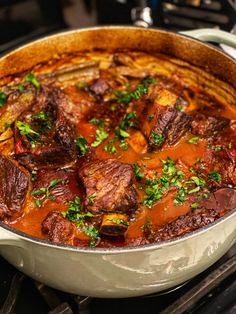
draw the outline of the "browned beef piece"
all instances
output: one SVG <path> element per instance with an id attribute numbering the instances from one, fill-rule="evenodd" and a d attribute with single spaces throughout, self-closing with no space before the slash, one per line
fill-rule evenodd
<path id="1" fill-rule="evenodd" d="M 153 127 L 151 129 L 150 133 L 145 135 L 148 135 L 149 146 L 154 149 L 162 147 L 164 143 L 171 145 L 175 144 L 185 133 L 189 129 L 191 121 L 191 117 L 184 112 L 175 109 L 175 108 L 168 106 L 164 108 L 160 108 L 155 114 L 152 123 Z"/>
<path id="2" fill-rule="evenodd" d="M 21 215 L 23 210 L 23 207 L 29 186 L 30 179 L 29 178 L 29 174 L 23 168 L 19 166 L 17 162 L 9 158 L 0 155 L 0 216 L 0 220 L 7 218 L 15 218 Z"/>
<path id="3" fill-rule="evenodd" d="M 170 239 L 182 235 L 200 228 L 205 226 L 213 222 L 217 219 L 221 217 L 224 213 L 235 208 L 236 206 L 236 189 L 226 188 L 222 188 L 212 193 L 209 199 L 205 200 L 200 203 L 200 208 L 192 210 L 188 214 L 181 216 L 174 221 L 170 223 L 165 225 L 156 232 L 155 241 L 161 241 Z"/>
<path id="4" fill-rule="evenodd" d="M 48 235 L 48 239 L 53 242 L 56 243 L 63 243 L 72 244 L 72 241 L 73 235 L 75 231 L 75 227 L 73 223 L 62 217 L 60 213 L 56 211 L 51 211 L 42 222 L 42 232 Z"/>
<path id="5" fill-rule="evenodd" d="M 104 95 L 110 88 L 110 87 L 108 83 L 105 79 L 101 79 L 101 78 L 97 80 L 92 84 L 94 85 L 90 86 L 90 90 L 97 96 Z"/>
<path id="6" fill-rule="evenodd" d="M 106 160 L 96 160 L 86 164 L 79 169 L 79 176 L 85 188 L 86 192 L 85 206 L 91 211 L 96 214 L 104 212 L 133 212 L 137 207 L 137 196 L 133 184 L 134 176 L 132 167 L 130 165 L 122 163 L 113 159 Z"/>
<path id="7" fill-rule="evenodd" d="M 59 169 L 61 170 L 48 169 L 50 170 L 44 169 L 37 171 L 36 180 L 34 181 L 33 188 L 35 190 L 45 187 L 49 187 L 48 186 L 52 180 L 59 180 L 60 183 L 50 192 L 56 199 L 56 201 L 64 203 L 68 203 L 68 202 L 73 200 L 74 198 L 82 193 L 81 189 L 77 186 L 77 173 L 75 169 L 71 168 L 67 169 Z"/>
<path id="8" fill-rule="evenodd" d="M 205 137 L 212 136 L 224 130 L 225 127 L 229 125 L 229 120 L 225 118 L 221 117 L 219 117 L 209 116 L 202 113 L 195 113 L 197 114 L 193 115 L 193 119 L 191 123 L 191 127 L 192 131 L 193 134 Z"/>
<path id="9" fill-rule="evenodd" d="M 66 118 L 60 108 L 60 90 L 56 88 L 44 87 L 42 95 L 38 96 L 37 102 L 31 111 L 24 112 L 17 120 L 15 126 L 15 138 L 16 142 L 15 147 L 16 158 L 25 166 L 29 169 L 54 168 L 76 161 L 75 132 L 74 127 Z M 19 127 L 19 123 L 28 124 L 35 133 L 22 134 L 22 132 Z"/>

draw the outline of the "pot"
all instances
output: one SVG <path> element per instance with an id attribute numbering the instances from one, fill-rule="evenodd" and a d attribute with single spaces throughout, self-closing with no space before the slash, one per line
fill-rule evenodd
<path id="1" fill-rule="evenodd" d="M 158 243 L 129 248 L 83 248 L 52 244 L 44 240 L 37 239 L 0 223 L 0 254 L 18 269 L 29 276 L 54 288 L 71 293 L 95 297 L 112 298 L 141 296 L 168 289 L 183 283 L 203 271 L 225 254 L 236 241 L 236 209 L 235 209 L 207 227 L 175 239 Z M 186 36 L 164 31 L 129 27 L 104 27 L 71 31 L 44 38 L 17 49 L 0 59 L 0 79 L 28 70 L 34 65 L 48 60 L 59 54 L 93 49 L 94 48 L 105 49 L 109 48 L 114 49 L 118 48 L 139 49 L 150 52 L 154 51 L 169 54 L 175 57 L 189 62 L 204 69 L 229 83 L 236 89 L 236 62 L 218 49 Z M 236 40 L 234 36 L 213 30 L 214 39 L 236 47 Z M 209 39 L 209 29 L 197 33 L 198 38 Z"/>

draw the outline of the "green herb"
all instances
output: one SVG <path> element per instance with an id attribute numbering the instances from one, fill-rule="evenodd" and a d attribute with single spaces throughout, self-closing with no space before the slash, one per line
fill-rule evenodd
<path id="1" fill-rule="evenodd" d="M 88 83 L 84 82 L 76 82 L 75 85 L 78 89 L 82 89 L 88 86 Z"/>
<path id="2" fill-rule="evenodd" d="M 7 100 L 7 94 L 6 94 L 2 91 L 0 91 L 0 108 L 4 106 Z"/>
<path id="3" fill-rule="evenodd" d="M 138 85 L 134 91 L 127 91 L 129 90 L 121 91 L 115 91 L 114 93 L 117 98 L 117 102 L 120 103 L 124 104 L 128 104 L 130 101 L 139 99 L 143 94 L 147 94 L 149 85 L 155 83 L 156 81 L 155 79 L 151 78 L 147 78 L 142 81 L 140 85 L 139 83 Z"/>
<path id="4" fill-rule="evenodd" d="M 16 125 L 19 130 L 21 135 L 26 136 L 29 140 L 31 144 L 32 147 L 35 147 L 35 142 L 39 137 L 39 133 L 35 132 L 28 123 L 25 123 L 21 121 L 18 121 Z"/>
<path id="5" fill-rule="evenodd" d="M 175 164 L 175 162 L 169 157 L 168 156 L 167 160 L 162 160 L 163 169 L 162 167 L 162 169 L 163 173 L 168 175 L 171 176 L 175 174 L 177 170 Z"/>
<path id="6" fill-rule="evenodd" d="M 119 146 L 122 150 L 126 151 L 127 150 L 129 146 L 127 142 L 125 140 L 121 140 L 121 142 Z"/>
<path id="7" fill-rule="evenodd" d="M 121 138 L 125 138 L 129 137 L 129 133 L 119 128 L 116 128 L 115 131 L 116 135 Z"/>
<path id="8" fill-rule="evenodd" d="M 116 224 L 120 225 L 129 226 L 129 222 L 126 221 L 122 219 L 118 218 L 119 219 L 114 219 L 110 220 L 109 218 L 109 220 Z"/>
<path id="9" fill-rule="evenodd" d="M 76 140 L 76 145 L 78 148 L 80 152 L 80 155 L 83 156 L 88 152 L 88 148 L 87 141 L 82 135 L 79 135 Z"/>
<path id="10" fill-rule="evenodd" d="M 155 145 L 160 146 L 165 142 L 165 136 L 161 134 L 157 133 L 156 133 L 153 131 L 152 130 L 150 137 Z"/>
<path id="11" fill-rule="evenodd" d="M 98 236 L 99 238 L 99 233 L 97 229 L 93 226 L 88 226 L 90 227 L 84 226 L 82 229 L 82 230 L 86 235 L 90 237 L 90 244 L 89 242 L 90 247 L 95 247 L 97 242 Z"/>
<path id="12" fill-rule="evenodd" d="M 151 114 L 150 116 L 149 114 L 148 121 L 152 121 L 154 118 L 154 114 Z"/>
<path id="13" fill-rule="evenodd" d="M 112 154 L 115 154 L 117 151 L 116 147 L 112 144 L 114 144 L 114 139 L 109 141 L 108 140 L 108 144 L 104 146 L 104 150 Z"/>
<path id="14" fill-rule="evenodd" d="M 196 176 L 192 176 L 191 179 L 192 180 L 187 183 L 191 183 L 189 184 L 193 183 L 197 184 L 195 185 L 197 186 L 189 191 L 188 190 L 188 194 L 196 193 L 196 192 L 200 191 L 200 190 L 203 186 L 204 188 L 206 184 L 205 180 L 202 179 Z"/>
<path id="15" fill-rule="evenodd" d="M 42 206 L 44 201 L 48 199 L 50 200 L 54 200 L 55 198 L 55 196 L 51 194 L 51 191 L 57 187 L 58 185 L 62 183 L 62 180 L 58 179 L 55 179 L 51 181 L 47 187 L 43 187 L 39 189 L 33 190 L 31 193 L 31 194 L 35 199 L 35 203 L 37 207 L 41 207 Z M 43 195 L 43 198 L 41 199 L 37 199 L 37 197 L 42 197 Z"/>
<path id="16" fill-rule="evenodd" d="M 172 186 L 182 187 L 182 182 L 184 181 L 183 178 L 184 175 L 182 171 L 177 171 L 174 175 L 170 182 Z"/>
<path id="17" fill-rule="evenodd" d="M 22 93 L 25 89 L 23 85 L 22 84 L 18 84 L 17 87 L 18 91 Z"/>
<path id="18" fill-rule="evenodd" d="M 141 227 L 141 230 L 144 232 L 150 231 L 150 230 L 152 226 L 150 218 L 147 218 L 145 222 Z"/>
<path id="19" fill-rule="evenodd" d="M 104 125 L 104 120 L 102 119 L 98 119 L 94 117 L 95 118 L 90 119 L 89 122 L 90 123 L 100 127 L 103 127 Z"/>
<path id="20" fill-rule="evenodd" d="M 183 107 L 183 105 L 181 104 L 177 104 L 175 107 L 176 110 L 181 111 L 182 111 Z"/>
<path id="21" fill-rule="evenodd" d="M 76 224 L 78 228 L 80 228 L 85 225 L 84 224 L 85 219 L 90 218 L 92 218 L 94 215 L 90 212 L 81 212 L 81 204 L 80 197 L 78 196 L 76 196 L 74 200 L 69 202 L 69 206 L 67 211 L 66 212 L 62 212 L 63 217 Z"/>
<path id="22" fill-rule="evenodd" d="M 208 147 L 213 150 L 216 151 L 221 151 L 222 150 L 222 146 L 220 145 L 209 145 Z"/>
<path id="23" fill-rule="evenodd" d="M 182 205 L 183 203 L 186 199 L 187 189 L 186 187 L 181 187 L 183 188 L 180 188 L 175 196 L 174 203 L 177 205 Z"/>
<path id="24" fill-rule="evenodd" d="M 121 129 L 126 131 L 129 127 L 134 127 L 135 125 L 136 124 L 132 121 L 130 121 L 136 117 L 136 112 L 129 112 L 127 113 L 126 113 L 121 122 L 119 126 L 120 128 Z"/>
<path id="25" fill-rule="evenodd" d="M 108 138 L 108 134 L 102 129 L 98 129 L 97 131 L 96 129 L 96 137 L 95 141 L 90 145 L 93 147 L 98 147 L 104 140 Z"/>
<path id="26" fill-rule="evenodd" d="M 32 170 L 31 173 L 31 181 L 34 182 L 37 180 L 37 171 L 36 170 Z"/>
<path id="27" fill-rule="evenodd" d="M 208 178 L 213 181 L 219 183 L 221 180 L 221 174 L 215 170 L 213 170 L 208 174 Z"/>
<path id="28" fill-rule="evenodd" d="M 39 130 L 37 130 L 41 133 L 44 133 L 51 129 L 52 127 L 52 120 L 47 113 L 46 113 L 42 111 L 33 115 L 34 122 L 39 128 Z"/>
<path id="29" fill-rule="evenodd" d="M 94 203 L 94 201 L 96 197 L 96 192 L 92 193 L 88 198 L 88 202 L 90 206 L 91 204 L 91 207 Z"/>
<path id="30" fill-rule="evenodd" d="M 4 126 L 6 128 L 4 129 L 12 128 L 12 124 L 6 122 Z"/>
<path id="31" fill-rule="evenodd" d="M 26 81 L 31 83 L 33 85 L 38 89 L 40 88 L 40 83 L 37 78 L 33 73 L 28 73 L 25 79 Z"/>
<path id="32" fill-rule="evenodd" d="M 154 203 L 162 198 L 163 194 L 163 190 L 160 188 L 159 184 L 155 184 L 157 185 L 152 185 L 152 186 L 145 189 L 145 193 L 147 194 L 144 199 L 143 204 L 149 208 L 151 208 Z"/>
<path id="33" fill-rule="evenodd" d="M 162 175 L 159 180 L 161 183 L 163 188 L 167 190 L 168 188 L 169 190 L 169 186 L 170 178 L 164 175 Z"/>
<path id="34" fill-rule="evenodd" d="M 141 168 L 135 163 L 132 164 L 132 165 L 134 172 L 135 175 L 137 179 L 141 180 L 144 176 L 144 174 L 145 173 L 141 172 Z"/>
<path id="35" fill-rule="evenodd" d="M 187 142 L 189 144 L 194 144 L 194 145 L 198 144 L 198 143 L 200 139 L 198 136 L 194 136 L 190 138 Z"/>
<path id="36" fill-rule="evenodd" d="M 200 207 L 199 203 L 195 202 L 196 203 L 192 203 L 190 206 L 191 209 L 195 209 Z"/>

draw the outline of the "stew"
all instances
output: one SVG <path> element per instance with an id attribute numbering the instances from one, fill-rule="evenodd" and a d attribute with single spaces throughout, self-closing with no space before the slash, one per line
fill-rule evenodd
<path id="1" fill-rule="evenodd" d="M 167 56 L 137 51 L 93 51 L 56 57 L 48 62 L 36 66 L 28 72 L 3 79 L 0 93 L 0 219 L 5 223 L 28 234 L 57 243 L 79 246 L 107 247 L 134 246 L 171 239 L 180 236 L 209 224 L 236 207 L 236 91 L 229 85 L 206 72 L 185 62 Z"/>

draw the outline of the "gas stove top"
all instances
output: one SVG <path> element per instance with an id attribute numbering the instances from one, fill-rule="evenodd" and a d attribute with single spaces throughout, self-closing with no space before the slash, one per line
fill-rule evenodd
<path id="1" fill-rule="evenodd" d="M 168 291 L 161 293 L 136 298 L 118 299 L 101 299 L 84 296 L 78 296 L 61 292 L 46 286 L 29 278 L 18 271 L 2 258 L 0 258 L 0 314 L 47 314 L 111 314 L 128 314 L 132 313 L 139 314 L 143 313 L 152 314 L 173 314 L 190 313 L 195 314 L 212 313 L 221 314 L 225 313 L 230 314 L 236 313 L 236 301 L 235 297 L 236 293 L 236 244 L 231 250 L 216 263 L 204 272 L 181 286 Z"/>

